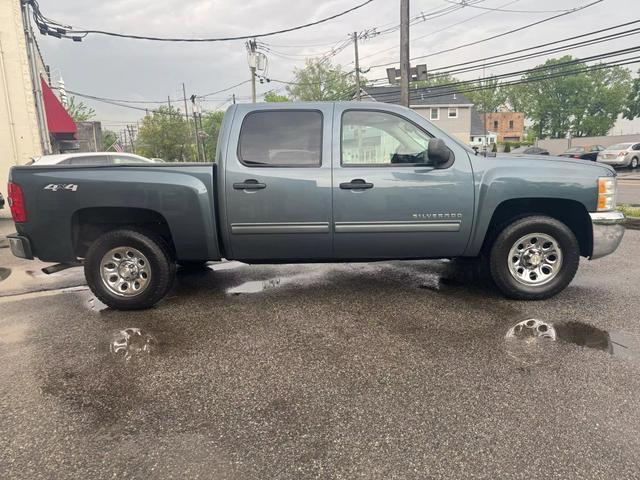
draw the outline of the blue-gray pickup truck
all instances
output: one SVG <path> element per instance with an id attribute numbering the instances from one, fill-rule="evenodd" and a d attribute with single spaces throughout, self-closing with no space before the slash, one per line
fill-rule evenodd
<path id="1" fill-rule="evenodd" d="M 518 299 L 545 299 L 560 292 L 573 280 L 581 256 L 594 259 L 615 251 L 624 233 L 624 216 L 615 210 L 616 178 L 613 168 L 597 163 L 557 157 L 508 156 L 480 156 L 412 110 L 381 103 L 331 102 L 233 105 L 226 111 L 219 135 L 215 163 L 90 166 L 19 166 L 11 168 L 8 200 L 18 232 L 8 238 L 13 254 L 20 257 L 64 264 L 83 264 L 88 285 L 101 301 L 116 309 L 148 308 L 161 300 L 171 287 L 177 265 L 193 265 L 227 258 L 249 263 L 339 262 L 466 257 L 477 258 L 485 265 L 498 289 L 508 297 Z"/>

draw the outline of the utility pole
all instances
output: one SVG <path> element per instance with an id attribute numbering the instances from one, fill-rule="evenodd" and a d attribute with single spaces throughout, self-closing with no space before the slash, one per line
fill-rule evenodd
<path id="1" fill-rule="evenodd" d="M 409 108 L 409 79 L 410 75 L 409 32 L 409 13 L 410 9 L 409 0 L 401 0 L 401 6 L 400 19 L 401 23 L 400 32 L 400 72 L 401 96 L 400 94 L 401 105 Z"/>
<path id="2" fill-rule="evenodd" d="M 232 94 L 232 98 L 233 104 L 236 104 L 236 98 L 235 94 L 236 93 Z"/>
<path id="3" fill-rule="evenodd" d="M 48 154 L 52 153 L 44 108 L 44 103 L 40 75 L 38 71 L 36 60 L 37 55 L 29 8 L 29 2 L 22 2 L 22 17 L 27 46 L 27 53 L 35 103 L 38 125 L 41 147 L 44 154 Z"/>
<path id="4" fill-rule="evenodd" d="M 201 154 L 201 147 L 199 137 L 198 125 L 197 118 L 197 114 L 198 108 L 196 104 L 196 95 L 192 94 L 190 98 L 192 102 L 192 108 L 194 124 L 195 138 L 197 150 L 198 161 L 200 162 L 202 157 Z"/>
<path id="5" fill-rule="evenodd" d="M 171 108 L 171 100 L 169 94 L 167 97 L 168 105 L 168 107 Z"/>
<path id="6" fill-rule="evenodd" d="M 485 156 L 488 156 L 489 145 L 487 121 L 486 102 L 487 104 L 486 96 L 485 71 L 485 65 L 483 62 L 482 77 L 483 79 L 481 83 L 484 89 L 483 92 L 483 114 L 484 134 L 484 138 Z"/>
<path id="7" fill-rule="evenodd" d="M 358 32 L 353 32 L 353 38 L 355 54 L 355 72 L 356 76 L 357 96 L 357 100 L 360 101 L 361 99 L 360 71 L 359 65 L 358 42 Z"/>
<path id="8" fill-rule="evenodd" d="M 203 162 L 207 162 L 206 153 L 206 133 L 204 130 L 202 123 L 202 115 L 200 111 L 198 115 L 199 121 L 199 129 L 201 133 L 202 137 L 202 156 Z"/>
<path id="9" fill-rule="evenodd" d="M 131 151 L 131 153 L 135 153 L 134 140 L 134 136 L 133 127 L 127 124 L 126 126 L 128 133 L 129 131 L 129 136 Z"/>
<path id="10" fill-rule="evenodd" d="M 255 39 L 253 39 L 248 41 L 246 45 L 248 52 L 248 60 L 251 78 L 252 103 L 256 103 L 256 87 L 255 80 L 256 76 L 257 58 L 257 52 L 256 54 L 257 45 Z"/>
<path id="11" fill-rule="evenodd" d="M 189 120 L 187 104 L 186 89 L 184 81 L 182 84 L 183 96 L 185 112 L 185 117 L 187 124 L 188 127 L 189 125 Z"/>

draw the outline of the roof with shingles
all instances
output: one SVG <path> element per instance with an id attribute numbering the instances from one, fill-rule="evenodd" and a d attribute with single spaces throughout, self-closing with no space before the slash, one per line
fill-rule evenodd
<path id="1" fill-rule="evenodd" d="M 418 106 L 422 105 L 426 106 L 449 105 L 474 105 L 466 96 L 447 87 L 436 87 L 414 88 L 410 90 L 409 95 L 410 99 L 409 103 L 413 106 Z M 381 87 L 365 87 L 361 90 L 373 100 L 386 103 L 400 104 L 400 88 L 395 86 L 385 86 Z"/>

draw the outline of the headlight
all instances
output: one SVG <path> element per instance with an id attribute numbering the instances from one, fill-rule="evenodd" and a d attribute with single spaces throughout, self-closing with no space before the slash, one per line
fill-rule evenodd
<path id="1" fill-rule="evenodd" d="M 598 180 L 598 192 L 597 211 L 609 211 L 614 209 L 616 205 L 616 177 L 600 177 Z"/>

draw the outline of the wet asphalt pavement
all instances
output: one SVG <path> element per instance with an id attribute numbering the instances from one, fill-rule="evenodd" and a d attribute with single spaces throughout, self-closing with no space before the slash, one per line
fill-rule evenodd
<path id="1" fill-rule="evenodd" d="M 85 287 L 62 291 L 45 291 L 57 281 L 41 278 L 29 263 L 11 260 L 6 249 L 0 249 L 0 266 L 13 270 L 0 284 L 0 302 L 0 466 L 1 478 L 214 478 L 218 479 L 397 478 L 639 478 L 640 474 L 640 297 L 640 232 L 629 230 L 617 254 L 594 262 L 583 261 L 573 285 L 556 298 L 541 302 L 511 302 L 466 277 L 466 266 L 439 261 L 332 265 L 254 266 L 221 263 L 196 272 L 180 271 L 173 294 L 159 306 L 147 311 L 124 313 L 104 308 Z M 73 268 L 63 279 L 63 287 L 82 285 L 81 271 Z M 530 336 L 544 331 L 558 340 Z M 21 277 L 26 264 L 34 273 Z M 534 324 L 519 323 L 531 318 L 540 319 Z"/>

